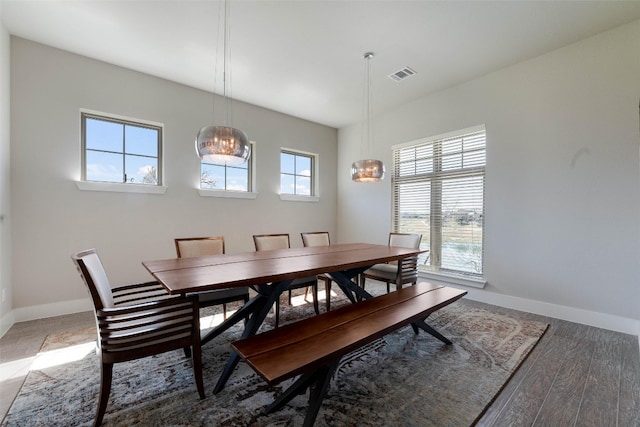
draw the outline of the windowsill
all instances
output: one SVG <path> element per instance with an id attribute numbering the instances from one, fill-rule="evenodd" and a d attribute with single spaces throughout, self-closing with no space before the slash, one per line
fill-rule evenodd
<path id="1" fill-rule="evenodd" d="M 283 201 L 309 202 L 319 202 L 320 198 L 319 196 L 305 196 L 289 194 L 280 194 L 280 199 Z"/>
<path id="2" fill-rule="evenodd" d="M 225 190 L 199 189 L 196 189 L 201 197 L 217 197 L 221 198 L 252 199 L 256 199 L 258 194 L 254 192 L 249 192 Z"/>
<path id="3" fill-rule="evenodd" d="M 420 279 L 432 280 L 445 283 L 446 284 L 451 284 L 464 286 L 482 289 L 487 285 L 487 281 L 483 279 L 477 279 L 469 277 L 464 277 L 457 275 L 442 273 L 420 271 L 418 275 Z"/>
<path id="4" fill-rule="evenodd" d="M 134 184 L 100 182 L 84 181 L 75 181 L 78 189 L 86 191 L 120 192 L 127 193 L 158 194 L 164 194 L 168 188 L 165 186 Z"/>

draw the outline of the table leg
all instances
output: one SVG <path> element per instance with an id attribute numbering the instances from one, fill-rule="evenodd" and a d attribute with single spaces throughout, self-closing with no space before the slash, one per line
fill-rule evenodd
<path id="1" fill-rule="evenodd" d="M 215 328 L 208 332 L 201 340 L 201 346 L 207 343 L 240 321 L 248 317 L 255 310 L 255 306 L 257 303 L 257 299 L 253 298 L 242 306 L 241 308 L 219 325 Z"/>
<path id="2" fill-rule="evenodd" d="M 260 285 L 254 288 L 259 294 L 244 306 L 251 305 L 250 312 L 242 317 L 249 316 L 241 337 L 243 339 L 256 334 L 272 307 L 276 300 L 291 285 L 292 279 L 270 284 Z M 231 374 L 237 365 L 240 359 L 239 355 L 234 350 L 223 370 L 220 377 L 214 388 L 213 393 L 216 394 L 223 389 Z M 229 317 L 228 321 L 233 319 Z"/>
<path id="3" fill-rule="evenodd" d="M 371 294 L 367 292 L 355 283 L 352 279 L 369 268 L 368 266 L 349 270 L 336 272 L 327 273 L 338 285 L 352 303 L 356 302 L 358 298 L 363 299 L 373 298 Z"/>

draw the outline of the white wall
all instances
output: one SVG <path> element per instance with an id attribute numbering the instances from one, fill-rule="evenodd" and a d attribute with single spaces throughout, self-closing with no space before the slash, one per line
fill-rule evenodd
<path id="1" fill-rule="evenodd" d="M 640 201 L 639 120 L 640 78 L 640 21 L 629 24 L 400 107 L 375 117 L 376 154 L 390 167 L 392 145 L 482 124 L 487 125 L 487 161 L 485 244 L 485 275 L 488 283 L 484 291 L 474 292 L 476 298 L 491 301 L 520 301 L 521 308 L 529 306 L 561 317 L 564 313 L 579 320 L 598 317 L 598 325 L 640 333 Z M 359 125 L 339 130 L 338 199 L 338 236 L 341 241 L 365 241 L 385 243 L 391 222 L 391 170 L 383 183 L 359 184 L 350 181 L 348 173 L 351 163 L 360 156 Z M 401 84 L 412 84 L 410 78 Z"/>
<path id="2" fill-rule="evenodd" d="M 11 209 L 10 202 L 10 65 L 10 37 L 2 20 L 2 7 L 0 2 L 0 336 L 13 324 L 13 317 L 11 309 L 12 292 L 11 285 L 11 218 L 10 213 Z"/>
<path id="3" fill-rule="evenodd" d="M 258 199 L 249 200 L 200 197 L 195 189 L 199 179 L 199 161 L 194 150 L 194 138 L 200 127 L 211 124 L 212 94 L 21 39 L 11 37 L 11 138 L 13 237 L 13 306 L 17 321 L 89 308 L 87 294 L 68 256 L 75 251 L 91 247 L 98 248 L 113 285 L 151 279 L 140 261 L 175 256 L 173 238 L 182 236 L 225 235 L 228 253 L 253 250 L 252 234 L 286 232 L 291 234 L 293 246 L 301 246 L 299 233 L 303 231 L 326 230 L 336 235 L 336 194 L 337 130 L 242 103 L 234 103 L 234 126 L 243 129 L 256 144 Z M 135 194 L 80 191 L 74 182 L 80 175 L 80 107 L 164 123 L 164 175 L 168 189 L 164 195 Z M 284 202 L 279 200 L 279 151 L 282 146 L 320 154 L 320 203 Z"/>

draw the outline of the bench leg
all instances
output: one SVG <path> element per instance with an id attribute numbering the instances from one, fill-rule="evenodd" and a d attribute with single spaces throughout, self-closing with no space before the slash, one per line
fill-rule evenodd
<path id="1" fill-rule="evenodd" d="M 247 308 L 248 313 L 243 316 L 249 316 L 244 329 L 241 339 L 255 335 L 275 302 L 285 290 L 287 290 L 293 280 L 285 280 L 285 281 L 274 283 L 270 285 L 260 285 L 253 289 L 260 293 L 241 309 L 241 311 Z M 225 367 L 214 388 L 213 393 L 216 394 L 222 390 L 240 360 L 240 356 L 234 351 L 231 355 Z M 237 313 L 234 313 L 227 322 L 231 321 Z"/>
<path id="2" fill-rule="evenodd" d="M 327 393 L 331 379 L 339 363 L 339 358 L 328 365 L 322 366 L 315 371 L 301 375 L 298 379 L 270 405 L 265 409 L 265 413 L 271 413 L 280 409 L 296 396 L 304 393 L 307 388 L 310 388 L 309 399 L 309 404 L 303 425 L 303 427 L 309 427 L 313 426 L 323 400 Z"/>
<path id="3" fill-rule="evenodd" d="M 417 327 L 421 329 L 443 342 L 448 345 L 452 345 L 452 342 L 426 323 L 424 320 L 419 320 L 411 324 L 414 332 L 418 333 Z"/>

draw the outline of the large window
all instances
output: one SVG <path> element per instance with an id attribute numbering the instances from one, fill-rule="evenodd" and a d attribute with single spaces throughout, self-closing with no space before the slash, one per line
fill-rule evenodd
<path id="1" fill-rule="evenodd" d="M 314 196 L 315 178 L 315 155 L 311 154 L 286 150 L 281 150 L 280 163 L 280 193 L 285 194 L 305 196 Z"/>
<path id="2" fill-rule="evenodd" d="M 162 183 L 161 167 L 162 125 L 111 116 L 81 112 L 81 132 L 83 160 L 82 171 L 82 180 L 86 181 L 152 185 L 158 186 Z"/>
<path id="3" fill-rule="evenodd" d="M 423 235 L 421 247 L 430 251 L 420 257 L 420 269 L 447 274 L 470 276 L 481 278 L 483 274 L 484 189 L 486 154 L 486 137 L 484 125 L 441 136 L 393 147 L 393 229 L 397 232 L 417 232 Z"/>

